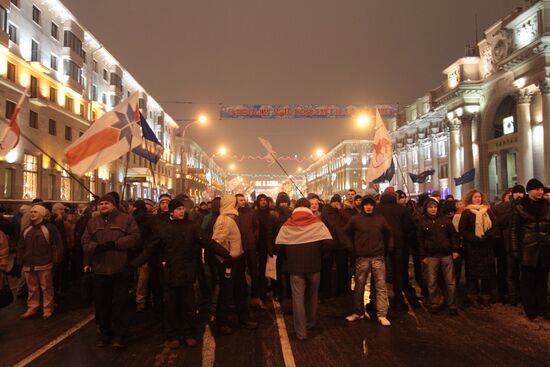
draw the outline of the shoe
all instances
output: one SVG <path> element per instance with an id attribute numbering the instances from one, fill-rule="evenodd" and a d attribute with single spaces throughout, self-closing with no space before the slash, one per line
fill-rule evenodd
<path id="1" fill-rule="evenodd" d="M 109 341 L 107 337 L 103 336 L 99 336 L 96 343 L 96 347 L 101 348 L 102 348 L 108 345 L 109 343 Z"/>
<path id="2" fill-rule="evenodd" d="M 198 343 L 196 339 L 194 338 L 186 338 L 185 341 L 185 343 L 188 347 L 193 348 L 197 347 L 198 345 Z"/>
<path id="3" fill-rule="evenodd" d="M 221 335 L 231 335 L 233 333 L 233 329 L 230 327 L 226 325 L 224 325 L 219 327 L 218 326 L 218 330 Z"/>
<path id="4" fill-rule="evenodd" d="M 450 307 L 448 311 L 450 316 L 451 315 L 454 316 L 458 314 L 458 309 L 455 307 Z"/>
<path id="5" fill-rule="evenodd" d="M 391 326 L 391 322 L 385 317 L 378 317 L 378 322 L 383 326 Z"/>
<path id="6" fill-rule="evenodd" d="M 125 346 L 125 345 L 120 338 L 116 338 L 114 339 L 113 340 L 112 345 L 115 350 L 120 350 L 126 347 Z"/>
<path id="7" fill-rule="evenodd" d="M 250 330 L 254 330 L 258 328 L 258 322 L 249 320 L 240 324 L 242 328 Z"/>
<path id="8" fill-rule="evenodd" d="M 31 310 L 28 309 L 25 313 L 21 314 L 20 317 L 21 320 L 25 320 L 30 318 L 38 314 L 36 313 L 38 312 Z"/>
<path id="9" fill-rule="evenodd" d="M 177 349 L 179 348 L 181 344 L 179 340 L 177 339 L 172 339 L 174 340 L 169 340 L 167 344 L 170 349 Z"/>
<path id="10" fill-rule="evenodd" d="M 351 322 L 363 319 L 366 316 L 362 315 L 359 315 L 355 313 L 352 314 L 346 317 L 346 320 L 350 322 Z"/>
<path id="11" fill-rule="evenodd" d="M 52 317 L 53 313 L 53 311 L 44 311 L 42 317 L 42 319 L 46 320 Z"/>

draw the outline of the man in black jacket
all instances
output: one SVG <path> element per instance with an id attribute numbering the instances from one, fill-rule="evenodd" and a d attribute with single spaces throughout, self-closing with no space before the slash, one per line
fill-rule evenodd
<path id="1" fill-rule="evenodd" d="M 291 215 L 292 211 L 290 209 L 290 196 L 285 192 L 281 192 L 277 195 L 274 213 L 275 217 L 274 230 L 274 237 L 276 238 L 282 226 Z M 290 292 L 290 283 L 286 273 L 284 273 L 283 268 L 284 258 L 278 255 L 276 264 L 277 276 L 277 280 L 273 282 L 273 288 L 274 298 L 281 299 Z"/>
<path id="2" fill-rule="evenodd" d="M 267 279 L 265 275 L 267 260 L 267 256 L 273 256 L 274 234 L 275 216 L 271 213 L 267 196 L 264 194 L 259 194 L 256 200 L 256 206 L 255 215 L 259 224 L 258 231 L 257 251 L 258 255 L 258 272 L 259 277 L 258 290 L 260 299 L 265 302 L 267 299 Z"/>
<path id="3" fill-rule="evenodd" d="M 548 273 L 550 261 L 550 204 L 543 199 L 544 187 L 541 182 L 533 178 L 527 184 L 527 196 L 517 204 L 512 218 L 511 235 L 511 247 L 513 255 L 520 259 L 521 265 L 521 293 L 522 301 L 526 315 L 531 319 L 541 316 L 548 319 L 548 306 L 546 297 Z"/>

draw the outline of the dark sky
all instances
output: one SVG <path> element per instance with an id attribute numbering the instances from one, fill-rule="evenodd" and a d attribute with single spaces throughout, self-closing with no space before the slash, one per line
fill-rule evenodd
<path id="1" fill-rule="evenodd" d="M 192 127 L 187 133 L 211 153 L 222 143 L 235 155 L 264 155 L 264 150 L 255 137 L 260 135 L 271 141 L 279 155 L 309 156 L 318 146 L 328 150 L 342 139 L 363 137 L 350 120 L 217 120 L 217 103 L 235 104 L 274 103 L 362 104 L 393 103 L 408 104 L 439 84 L 443 78 L 442 70 L 464 54 L 464 46 L 475 41 L 475 13 L 478 19 L 480 37 L 485 29 L 520 5 L 519 0 L 289 0 L 234 0 L 230 1 L 196 0 L 62 0 L 69 9 L 121 63 L 157 101 L 193 101 L 193 105 L 163 104 L 166 111 L 175 119 L 195 117 L 200 112 L 207 112 L 213 118 L 208 127 Z M 278 169 L 249 161 L 238 165 L 237 172 L 254 171 L 279 173 Z M 299 164 L 285 162 L 290 172 L 295 172 Z M 230 160 L 219 161 L 227 166 Z"/>

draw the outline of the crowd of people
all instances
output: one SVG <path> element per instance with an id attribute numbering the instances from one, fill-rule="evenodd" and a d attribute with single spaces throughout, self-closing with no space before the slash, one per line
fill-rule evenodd
<path id="1" fill-rule="evenodd" d="M 251 308 L 262 308 L 268 300 L 291 298 L 295 337 L 299 340 L 307 339 L 309 330 L 315 327 L 318 304 L 327 298 L 350 295 L 348 323 L 369 317 L 368 308 L 381 326 L 391 326 L 387 309 L 406 311 L 410 297 L 420 300 L 432 314 L 446 309 L 451 316 L 458 313 L 457 289 L 462 289 L 467 298 L 459 306 L 485 308 L 496 302 L 522 305 L 528 319 L 548 318 L 548 271 L 550 263 L 550 192 L 538 179 L 531 179 L 525 187 L 518 185 L 503 193 L 498 203 L 489 204 L 483 192 L 473 190 L 457 201 L 451 196 L 442 199 L 437 191 L 412 198 L 402 191 L 390 187 L 380 194 L 371 189 L 363 196 L 350 189 L 344 198 L 336 193 L 326 202 L 313 193 L 294 201 L 283 191 L 273 199 L 263 194 L 257 196 L 254 203 L 248 203 L 244 195 L 226 195 L 198 205 L 184 195 L 161 194 L 158 203 L 147 200 L 120 200 L 118 193 L 111 192 L 85 205 L 72 206 L 35 199 L 31 205 L 22 205 L 14 216 L 0 216 L 0 270 L 20 279 L 17 292 L 27 298 L 27 309 L 19 318 L 51 318 L 64 292 L 77 285 L 93 294 L 99 347 L 124 348 L 128 327 L 128 295 L 132 293 L 138 313 L 150 307 L 162 316 L 168 347 L 176 349 L 182 345 L 197 347 L 199 322 L 214 319 L 218 334 L 231 335 L 237 327 L 254 330 L 259 326 L 252 316 Z M 370 302 L 365 306 L 365 289 L 370 275 Z M 237 318 L 230 316 L 234 308 Z"/>

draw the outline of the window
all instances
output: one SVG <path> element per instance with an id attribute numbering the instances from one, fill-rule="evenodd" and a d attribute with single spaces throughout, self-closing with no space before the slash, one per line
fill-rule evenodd
<path id="1" fill-rule="evenodd" d="M 2 6 L 0 6 L 0 23 L 1 31 L 5 33 L 8 33 L 6 32 L 7 28 L 7 21 L 8 17 L 7 14 L 7 10 Z"/>
<path id="2" fill-rule="evenodd" d="M 58 57 L 54 54 L 52 52 L 50 60 L 50 65 L 51 69 L 55 70 L 56 72 L 58 69 Z"/>
<path id="3" fill-rule="evenodd" d="M 438 146 L 439 156 L 442 157 L 447 156 L 447 148 L 446 141 L 443 140 L 438 142 Z"/>
<path id="4" fill-rule="evenodd" d="M 108 71 L 105 69 L 103 69 L 103 79 L 106 81 L 108 81 L 109 77 L 108 79 Z"/>
<path id="5" fill-rule="evenodd" d="M 30 85 L 30 98 L 38 98 L 38 89 L 39 87 L 37 78 L 33 76 L 31 76 Z"/>
<path id="6" fill-rule="evenodd" d="M 5 118 L 8 120 L 10 120 L 15 110 L 16 106 L 17 105 L 13 102 L 9 100 L 6 100 Z"/>
<path id="7" fill-rule="evenodd" d="M 72 128 L 69 126 L 65 126 L 65 140 L 70 141 L 72 141 Z"/>
<path id="8" fill-rule="evenodd" d="M 91 100 L 96 101 L 98 100 L 97 87 L 95 84 L 92 84 L 91 91 Z"/>
<path id="9" fill-rule="evenodd" d="M 51 135 L 56 136 L 56 121 L 52 119 L 49 119 L 48 128 L 48 133 Z"/>
<path id="10" fill-rule="evenodd" d="M 6 168 L 4 171 L 4 198 L 9 198 L 7 199 L 13 198 L 13 189 L 15 173 L 15 170 L 10 168 Z"/>
<path id="11" fill-rule="evenodd" d="M 65 109 L 70 112 L 73 112 L 74 110 L 74 99 L 67 96 L 66 95 L 65 102 Z"/>
<path id="12" fill-rule="evenodd" d="M 10 23 L 8 25 L 8 31 L 9 39 L 13 42 L 17 44 L 18 42 L 18 38 L 17 33 L 18 29 L 14 24 Z"/>
<path id="13" fill-rule="evenodd" d="M 32 18 L 35 23 L 39 25 L 40 25 L 41 11 L 35 6 L 37 5 L 33 5 L 32 14 Z"/>
<path id="14" fill-rule="evenodd" d="M 48 177 L 47 194 L 47 198 L 48 200 L 52 200 L 54 199 L 55 185 L 55 175 L 53 174 L 49 174 Z"/>
<path id="15" fill-rule="evenodd" d="M 51 35 L 54 39 L 59 40 L 59 30 L 58 25 L 52 22 L 51 25 Z"/>
<path id="16" fill-rule="evenodd" d="M 61 186 L 60 199 L 63 200 L 67 201 L 71 200 L 71 180 L 69 175 L 66 170 L 62 170 L 61 173 Z"/>
<path id="17" fill-rule="evenodd" d="M 38 168 L 38 157 L 28 154 L 24 154 L 23 168 L 24 172 L 23 181 L 23 199 L 34 199 L 37 195 L 37 190 Z"/>
<path id="18" fill-rule="evenodd" d="M 29 126 L 32 128 L 38 129 L 38 113 L 34 111 L 30 110 L 29 119 Z"/>
<path id="19" fill-rule="evenodd" d="M 92 64 L 92 68 L 93 72 L 97 73 L 98 71 L 98 64 L 97 60 L 93 60 Z"/>
<path id="20" fill-rule="evenodd" d="M 64 31 L 64 47 L 68 47 L 72 50 L 77 54 L 81 56 L 82 48 L 82 41 L 75 35 L 71 32 L 71 31 L 68 30 Z"/>
<path id="21" fill-rule="evenodd" d="M 424 159 L 426 160 L 430 160 L 432 159 L 431 154 L 431 146 L 428 146 L 424 147 Z"/>
<path id="22" fill-rule="evenodd" d="M 20 8 L 20 0 L 11 0 L 11 3 L 17 7 Z"/>
<path id="23" fill-rule="evenodd" d="M 7 64 L 7 79 L 13 82 L 15 82 L 16 76 L 16 65 L 9 62 Z"/>
<path id="24" fill-rule="evenodd" d="M 39 61 L 39 43 L 34 40 L 32 40 L 31 43 L 31 61 Z"/>
<path id="25" fill-rule="evenodd" d="M 57 89 L 53 87 L 50 87 L 50 91 L 49 100 L 54 103 L 58 102 L 57 101 Z"/>
<path id="26" fill-rule="evenodd" d="M 503 129 L 503 133 L 504 135 L 509 134 L 513 134 L 515 131 L 514 120 L 514 116 L 508 116 L 502 120 Z"/>
<path id="27" fill-rule="evenodd" d="M 105 106 L 107 103 L 107 96 L 104 92 L 102 95 L 102 102 Z"/>
<path id="28" fill-rule="evenodd" d="M 86 113 L 85 106 L 84 104 L 80 104 L 80 114 L 79 112 L 80 117 L 85 118 Z"/>
<path id="29" fill-rule="evenodd" d="M 417 165 L 418 163 L 418 150 L 414 150 L 413 152 L 412 150 L 412 161 L 413 165 Z"/>
<path id="30" fill-rule="evenodd" d="M 86 58 L 87 58 L 87 54 L 85 50 L 83 49 L 82 50 L 81 48 L 80 55 L 82 58 L 85 65 L 87 63 Z"/>
<path id="31" fill-rule="evenodd" d="M 79 84 L 82 84 L 81 72 L 81 68 L 75 63 L 72 60 L 68 59 L 64 59 L 64 75 L 67 75 L 73 80 Z"/>
<path id="32" fill-rule="evenodd" d="M 439 174 L 439 178 L 444 179 L 448 178 L 448 165 L 446 164 L 442 164 L 444 165 L 440 165 Z"/>
<path id="33" fill-rule="evenodd" d="M 110 84 L 114 86 L 119 90 L 122 91 L 122 80 L 119 75 L 115 73 L 111 73 Z"/>

